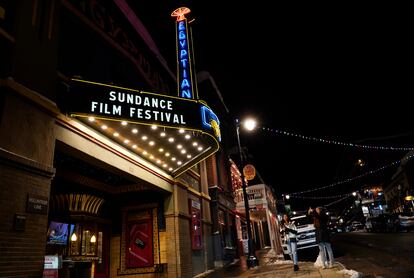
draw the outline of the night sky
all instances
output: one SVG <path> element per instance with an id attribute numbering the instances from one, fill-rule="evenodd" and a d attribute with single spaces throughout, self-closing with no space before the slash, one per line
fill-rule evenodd
<path id="1" fill-rule="evenodd" d="M 171 69 L 175 70 L 175 26 L 170 14 L 176 7 L 187 6 L 192 10 L 195 57 L 197 71 L 208 71 L 214 79 L 233 118 L 241 118 L 247 115 L 254 115 L 262 126 L 308 136 L 345 142 L 386 146 L 414 146 L 414 139 L 411 95 L 413 91 L 412 79 L 413 49 L 410 26 L 406 17 L 387 6 L 354 7 L 338 6 L 320 8 L 307 6 L 277 7 L 271 2 L 248 4 L 238 1 L 225 7 L 218 1 L 185 1 L 180 2 L 153 0 L 144 8 L 134 1 L 128 1 L 150 32 Z M 254 164 L 265 182 L 274 187 L 277 195 L 328 185 L 336 182 L 388 164 L 403 157 L 407 152 L 374 151 L 313 142 L 261 130 L 251 134 L 241 133 L 242 144 L 248 148 L 250 163 Z M 387 181 L 397 168 L 392 168 L 360 180 L 307 194 L 311 196 L 329 196 L 352 192 L 364 184 L 379 184 Z M 311 201 L 291 200 L 293 209 L 303 209 L 312 206 L 327 204 L 337 199 Z M 366 165 L 362 168 L 355 166 L 357 159 L 363 159 Z"/>

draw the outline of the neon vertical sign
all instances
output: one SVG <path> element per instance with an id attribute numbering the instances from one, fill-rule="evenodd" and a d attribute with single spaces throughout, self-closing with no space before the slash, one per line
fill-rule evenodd
<path id="1" fill-rule="evenodd" d="M 186 98 L 194 99 L 192 76 L 191 62 L 192 62 L 190 53 L 188 29 L 187 20 L 185 17 L 186 14 L 190 13 L 190 8 L 182 7 L 175 10 L 170 16 L 177 17 L 176 25 L 177 39 L 177 53 L 178 75 L 178 89 L 179 97 Z"/>

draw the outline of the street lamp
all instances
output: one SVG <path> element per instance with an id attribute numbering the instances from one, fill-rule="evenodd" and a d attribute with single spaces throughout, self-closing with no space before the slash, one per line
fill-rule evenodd
<path id="1" fill-rule="evenodd" d="M 244 164 L 244 160 L 241 146 L 240 141 L 240 125 L 242 124 L 237 118 L 236 123 L 236 130 L 238 146 L 238 149 L 240 157 L 241 175 L 243 195 L 245 210 L 246 224 L 247 228 L 248 240 L 248 249 L 247 266 L 250 268 L 258 266 L 259 262 L 255 254 L 255 250 L 252 239 L 252 234 L 250 224 L 250 212 L 249 203 L 246 186 L 245 179 L 243 171 Z M 247 128 L 250 130 L 254 129 L 256 123 L 252 120 L 248 120 L 243 123 L 244 126 L 247 122 Z"/>

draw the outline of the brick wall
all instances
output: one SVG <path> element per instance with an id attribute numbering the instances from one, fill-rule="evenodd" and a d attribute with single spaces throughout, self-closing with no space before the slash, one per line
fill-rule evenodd
<path id="1" fill-rule="evenodd" d="M 213 243 L 212 232 L 212 228 L 211 224 L 204 224 L 203 235 L 204 233 L 205 255 L 206 253 L 205 258 L 206 262 L 205 262 L 207 269 L 213 269 L 214 267 L 214 254 Z"/>
<path id="2" fill-rule="evenodd" d="M 166 237 L 168 238 L 167 245 L 167 252 L 168 256 L 167 257 L 168 277 L 181 277 L 180 266 L 181 259 L 179 255 L 179 251 L 177 249 L 177 243 L 179 240 L 175 232 L 177 224 L 177 218 L 173 215 L 167 215 L 166 218 Z"/>
<path id="3" fill-rule="evenodd" d="M 1 119 L 0 128 L 0 147 L 10 152 L 17 154 L 41 164 L 48 165 L 53 164 L 55 142 L 54 131 L 54 118 L 44 112 L 38 107 L 29 101 L 20 96 L 16 92 L 0 87 L 0 93 L 6 92 L 5 103 L 3 109 L 3 114 L 0 118 Z M 29 93 L 36 98 L 41 98 L 33 92 Z"/>
<path id="4" fill-rule="evenodd" d="M 117 277 L 117 271 L 120 267 L 120 236 L 112 236 L 110 242 L 110 277 Z"/>
<path id="5" fill-rule="evenodd" d="M 54 170 L 52 166 L 54 149 L 54 119 L 32 102 L 26 99 L 10 89 L 0 87 L 0 92 L 5 97 L 0 117 L 0 230 L 0 277 L 41 277 L 43 269 L 48 219 L 47 214 L 29 213 L 26 209 L 28 194 L 49 198 L 51 180 L 54 175 Z M 24 231 L 18 231 L 14 230 L 14 218 L 17 213 L 26 217 Z M 35 93 L 24 88 L 25 92 L 35 98 L 41 98 Z"/>
<path id="6" fill-rule="evenodd" d="M 28 172 L 22 169 L 7 165 L 3 159 L 0 163 L 0 221 L 3 225 L 0 225 L 0 277 L 41 277 L 43 269 L 48 219 L 46 214 L 35 214 L 26 212 L 27 195 L 32 194 L 44 196 L 49 196 L 51 178 Z M 18 231 L 13 230 L 14 217 L 16 213 L 21 214 L 26 216 L 25 231 Z"/>
<path id="7" fill-rule="evenodd" d="M 188 277 L 193 277 L 192 260 L 189 258 L 192 258 L 191 245 L 190 226 L 190 222 L 188 218 L 182 218 L 178 218 L 179 231 L 178 231 L 180 256 L 181 276 L 179 276 L 183 278 Z"/>

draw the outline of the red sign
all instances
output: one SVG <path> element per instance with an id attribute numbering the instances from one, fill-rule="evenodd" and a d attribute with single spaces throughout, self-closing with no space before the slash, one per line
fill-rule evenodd
<path id="1" fill-rule="evenodd" d="M 255 177 L 256 173 L 255 167 L 253 165 L 249 164 L 247 164 L 243 169 L 243 173 L 245 177 L 247 180 L 251 180 Z"/>
<path id="2" fill-rule="evenodd" d="M 44 269 L 43 272 L 43 278 L 58 278 L 58 269 Z"/>
<path id="3" fill-rule="evenodd" d="M 191 236 L 192 250 L 199 250 L 203 249 L 202 233 L 201 216 L 201 204 L 198 202 L 194 200 L 189 199 L 190 204 L 191 203 L 190 207 L 191 223 Z"/>

